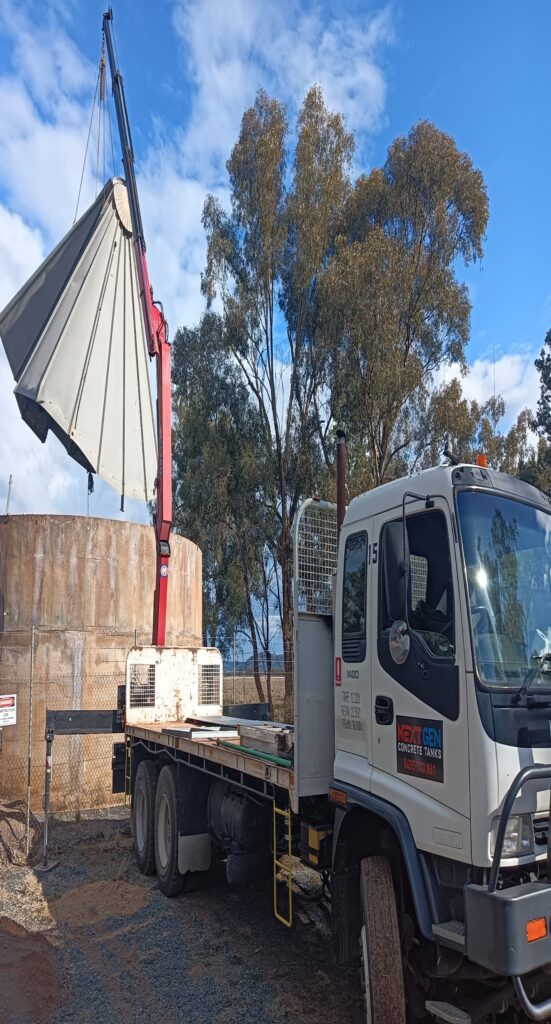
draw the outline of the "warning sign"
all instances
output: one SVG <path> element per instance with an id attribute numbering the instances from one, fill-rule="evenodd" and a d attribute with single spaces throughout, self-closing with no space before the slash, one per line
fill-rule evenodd
<path id="1" fill-rule="evenodd" d="M 397 758 L 397 769 L 398 773 L 419 777 L 443 783 L 444 779 L 443 740 L 443 721 L 439 720 L 397 717 L 396 724 Z"/>
<path id="2" fill-rule="evenodd" d="M 17 699 L 15 694 L 9 695 L 0 695 L 0 727 L 16 724 L 16 703 Z"/>

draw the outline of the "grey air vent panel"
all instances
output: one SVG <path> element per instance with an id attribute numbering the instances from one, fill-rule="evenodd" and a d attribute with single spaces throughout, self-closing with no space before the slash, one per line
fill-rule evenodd
<path id="1" fill-rule="evenodd" d="M 155 698 L 156 666 L 153 664 L 136 664 L 131 666 L 129 705 L 132 708 L 147 707 L 155 707 Z"/>
<path id="2" fill-rule="evenodd" d="M 199 680 L 199 688 L 198 699 L 200 705 L 217 705 L 221 703 L 221 676 L 219 664 L 198 664 Z"/>

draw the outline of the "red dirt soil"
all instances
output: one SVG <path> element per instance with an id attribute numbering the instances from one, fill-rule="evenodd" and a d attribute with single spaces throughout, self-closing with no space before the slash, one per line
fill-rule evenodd
<path id="1" fill-rule="evenodd" d="M 65 1001 L 65 987 L 59 971 L 55 950 L 42 934 L 30 932 L 8 918 L 0 916 L 0 972 L 1 976 L 0 1013 L 1 1024 L 39 1024 Z"/>

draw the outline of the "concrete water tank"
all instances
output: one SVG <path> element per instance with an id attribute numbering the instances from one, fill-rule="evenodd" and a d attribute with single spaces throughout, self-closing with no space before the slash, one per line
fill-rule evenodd
<path id="1" fill-rule="evenodd" d="M 0 625 L 0 695 L 17 694 L 17 722 L 2 729 L 2 749 L 0 753 L 0 799 L 24 799 L 26 792 L 29 749 L 31 756 L 32 808 L 40 811 L 44 784 L 44 734 L 46 709 L 104 709 L 116 707 L 117 686 L 124 681 L 125 656 L 133 644 L 150 644 L 156 569 L 154 528 L 127 522 L 76 516 L 26 515 L 0 517 L 0 611 L 3 603 L 3 621 Z M 111 801 L 111 749 L 114 737 L 56 737 L 51 802 L 55 811 L 99 806 Z M 200 548 L 181 536 L 172 535 L 166 643 L 171 646 L 200 646 L 202 634 L 202 565 Z"/>

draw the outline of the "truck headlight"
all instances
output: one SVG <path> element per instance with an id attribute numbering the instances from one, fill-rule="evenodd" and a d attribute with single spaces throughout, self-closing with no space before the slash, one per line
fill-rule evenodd
<path id="1" fill-rule="evenodd" d="M 534 835 L 532 815 L 528 814 L 510 815 L 505 832 L 502 853 L 503 858 L 515 858 L 525 856 L 534 853 Z M 492 822 L 490 850 L 492 856 L 494 855 L 500 817 L 495 817 Z"/>

